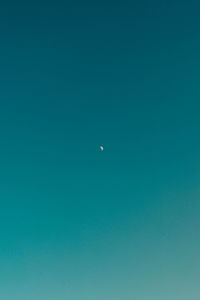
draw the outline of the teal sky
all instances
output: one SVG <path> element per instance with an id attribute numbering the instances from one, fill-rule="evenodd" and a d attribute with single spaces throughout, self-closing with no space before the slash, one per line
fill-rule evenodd
<path id="1" fill-rule="evenodd" d="M 200 4 L 196 1 L 160 1 L 156 0 L 120 1 L 18 1 L 10 0 L 0 4 L 0 232 L 0 299 L 7 300 L 175 300 L 199 299 L 200 255 L 200 116 Z M 104 152 L 99 151 L 100 145 L 104 146 Z"/>

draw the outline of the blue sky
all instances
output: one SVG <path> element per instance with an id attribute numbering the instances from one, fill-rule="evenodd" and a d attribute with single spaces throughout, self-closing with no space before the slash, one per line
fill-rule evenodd
<path id="1" fill-rule="evenodd" d="M 6 300 L 45 299 L 100 300 L 147 300 L 180 300 L 197 299 L 200 294 L 198 285 L 200 241 L 199 212 L 200 145 L 199 138 L 200 123 L 199 118 L 200 103 L 199 74 L 200 67 L 199 4 L 194 1 L 134 1 L 116 2 L 108 1 L 90 2 L 54 1 L 16 2 L 12 1 L 0 4 L 0 30 L 1 36 L 0 59 L 0 239 L 0 298 Z M 99 146 L 104 144 L 104 152 L 100 151 Z"/>

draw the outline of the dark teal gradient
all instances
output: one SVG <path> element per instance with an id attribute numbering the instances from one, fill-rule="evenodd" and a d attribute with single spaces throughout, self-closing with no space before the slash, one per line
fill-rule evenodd
<path id="1" fill-rule="evenodd" d="M 200 20 L 199 16 L 200 4 L 196 1 L 95 1 L 91 2 L 59 1 L 11 1 L 0 3 L 0 213 L 0 299 L 9 300 L 173 300 L 199 299 L 200 255 L 200 117 Z M 100 152 L 99 145 L 104 145 L 104 151 Z"/>

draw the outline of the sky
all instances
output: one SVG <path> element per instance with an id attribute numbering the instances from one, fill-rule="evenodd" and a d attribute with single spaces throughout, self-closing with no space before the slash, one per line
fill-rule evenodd
<path id="1" fill-rule="evenodd" d="M 200 188 L 199 184 L 200 172 L 200 84 L 200 35 L 199 2 L 195 1 L 162 0 L 120 1 L 73 1 L 51 0 L 21 1 L 7 0 L 0 3 L 0 298 L 6 300 L 134 300 L 184 300 L 200 298 L 199 280 L 200 274 Z M 99 151 L 102 144 L 105 151 Z"/>

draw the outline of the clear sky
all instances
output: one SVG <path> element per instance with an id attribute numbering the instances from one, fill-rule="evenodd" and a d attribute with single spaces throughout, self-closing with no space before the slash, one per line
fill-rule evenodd
<path id="1" fill-rule="evenodd" d="M 0 3 L 0 300 L 177 300 L 200 299 L 199 279 L 200 275 L 200 56 L 200 4 L 196 1 L 175 0 L 101 1 L 21 1 L 7 0 Z M 104 151 L 100 151 L 100 145 L 104 145 Z"/>

